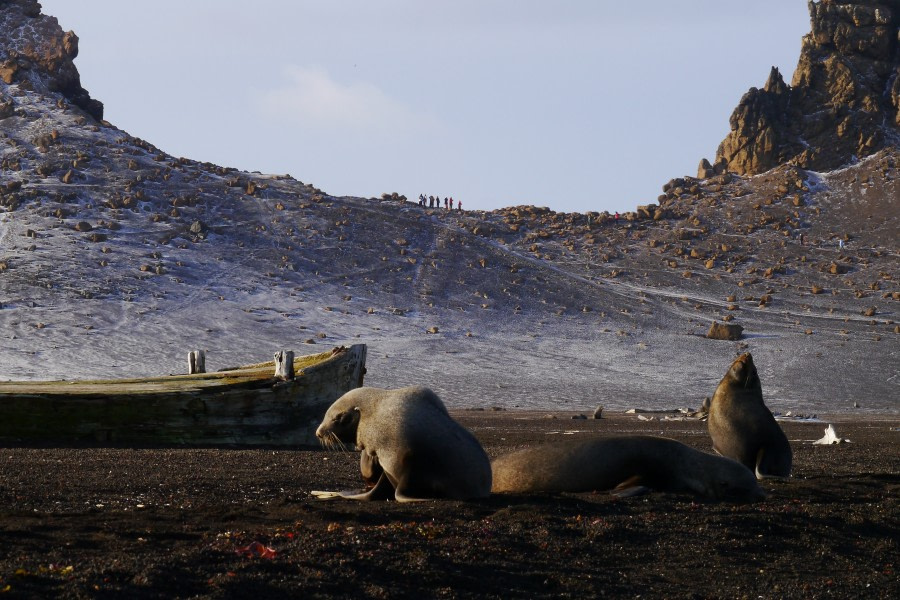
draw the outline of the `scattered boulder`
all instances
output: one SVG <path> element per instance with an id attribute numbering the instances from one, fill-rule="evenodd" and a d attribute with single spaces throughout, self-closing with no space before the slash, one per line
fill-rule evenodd
<path id="1" fill-rule="evenodd" d="M 698 169 L 698 173 L 697 178 L 703 180 L 711 178 L 715 176 L 716 174 L 715 170 L 707 158 L 703 158 L 700 163 Z"/>
<path id="2" fill-rule="evenodd" d="M 711 403 L 711 397 L 707 396 L 704 399 L 698 412 L 702 414 L 708 414 L 710 409 Z"/>
<path id="3" fill-rule="evenodd" d="M 708 339 L 731 341 L 737 341 L 741 339 L 743 332 L 743 328 L 741 325 L 732 323 L 726 324 L 721 324 L 714 320 L 706 335 Z"/>
<path id="4" fill-rule="evenodd" d="M 390 193 L 383 193 L 381 197 L 382 201 L 407 202 L 407 197 L 396 192 Z"/>
<path id="5" fill-rule="evenodd" d="M 637 217 L 640 219 L 648 219 L 646 220 L 654 219 L 657 209 L 658 208 L 656 204 L 649 204 L 647 205 L 639 205 L 637 208 Z"/>
<path id="6" fill-rule="evenodd" d="M 11 98 L 4 98 L 0 95 L 0 120 L 13 116 L 15 113 L 15 105 Z"/>
<path id="7" fill-rule="evenodd" d="M 7 60 L 0 63 L 0 80 L 9 85 L 15 81 L 15 77 L 19 69 L 18 64 L 13 60 Z"/>

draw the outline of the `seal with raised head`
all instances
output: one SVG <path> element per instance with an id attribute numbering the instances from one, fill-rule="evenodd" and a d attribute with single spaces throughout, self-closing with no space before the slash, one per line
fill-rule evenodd
<path id="1" fill-rule="evenodd" d="M 736 460 L 755 472 L 757 478 L 791 476 L 792 451 L 786 436 L 769 409 L 764 405 L 760 379 L 750 353 L 745 353 L 734 361 L 718 385 L 710 403 L 708 419 L 708 429 L 715 451 L 722 455 Z"/>
<path id="2" fill-rule="evenodd" d="M 754 501 L 765 497 L 751 471 L 736 461 L 697 450 L 675 440 L 651 436 L 617 436 L 568 441 L 528 448 L 497 457 L 493 462 L 493 492 L 578 492 L 612 490 L 614 494 L 624 496 L 636 495 L 649 489 L 667 492 L 685 492 L 710 500 Z"/>
<path id="3" fill-rule="evenodd" d="M 354 444 L 361 451 L 360 468 L 362 477 L 371 488 L 362 492 L 311 492 L 322 500 L 339 497 L 360 500 L 384 500 L 393 498 L 401 502 L 436 498 L 463 499 L 483 498 L 489 495 L 491 486 L 491 469 L 488 457 L 478 440 L 450 416 L 443 403 L 433 391 L 422 386 L 391 390 L 364 387 L 347 392 L 330 406 L 315 434 L 326 447 L 342 447 L 346 444 Z"/>

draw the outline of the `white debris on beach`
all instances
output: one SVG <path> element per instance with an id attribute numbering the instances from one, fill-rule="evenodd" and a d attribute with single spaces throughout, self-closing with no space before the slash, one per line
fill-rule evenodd
<path id="1" fill-rule="evenodd" d="M 818 445 L 828 445 L 845 443 L 851 440 L 841 438 L 837 435 L 833 425 L 829 424 L 825 431 L 825 435 L 820 439 L 811 443 Z"/>
<path id="2" fill-rule="evenodd" d="M 687 408 L 669 409 L 656 410 L 652 409 L 647 409 L 633 408 L 625 411 L 625 414 L 634 415 L 641 421 L 654 421 L 652 420 L 670 421 L 703 420 L 706 413 L 697 412 Z"/>
<path id="3" fill-rule="evenodd" d="M 816 414 L 809 415 L 799 414 L 793 414 L 791 410 L 786 412 L 787 413 L 781 414 L 774 411 L 773 415 L 776 421 L 794 421 L 817 422 L 822 422 Z"/>

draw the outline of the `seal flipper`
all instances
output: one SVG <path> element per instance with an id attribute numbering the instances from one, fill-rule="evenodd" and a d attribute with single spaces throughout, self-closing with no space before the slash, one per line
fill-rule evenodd
<path id="1" fill-rule="evenodd" d="M 434 500 L 434 498 L 420 498 L 407 496 L 398 491 L 395 491 L 394 497 L 397 502 L 420 502 Z"/>
<path id="2" fill-rule="evenodd" d="M 624 498 L 638 496 L 646 494 L 652 491 L 649 487 L 642 485 L 642 478 L 638 475 L 634 475 L 619 484 L 611 490 L 611 495 L 620 498 Z"/>
<path id="3" fill-rule="evenodd" d="M 399 481 L 393 495 L 397 502 L 416 502 L 432 500 L 443 495 L 441 494 L 434 494 L 429 497 L 421 497 L 417 495 L 408 495 L 410 486 L 407 481 Z"/>
<path id="4" fill-rule="evenodd" d="M 390 500 L 394 495 L 394 487 L 383 472 L 375 486 L 368 490 L 363 492 L 349 491 L 336 492 L 322 491 L 311 491 L 310 493 L 318 499 L 323 500 L 344 499 L 364 501 L 369 501 Z"/>
<path id="5" fill-rule="evenodd" d="M 311 490 L 309 494 L 319 500 L 331 500 L 340 498 L 344 498 L 343 494 L 348 492 L 328 491 L 323 491 Z"/>
<path id="6" fill-rule="evenodd" d="M 761 448 L 757 454 L 757 458 L 755 468 L 755 475 L 758 480 L 768 479 L 783 480 L 790 477 L 790 462 L 788 461 L 787 465 L 783 464 L 773 464 L 771 458 L 766 452 L 766 448 Z"/>
<path id="7" fill-rule="evenodd" d="M 360 469 L 361 475 L 365 483 L 367 490 L 372 489 L 378 482 L 383 475 L 384 471 L 380 464 L 379 460 L 376 454 L 367 450 L 362 450 L 360 457 Z"/>

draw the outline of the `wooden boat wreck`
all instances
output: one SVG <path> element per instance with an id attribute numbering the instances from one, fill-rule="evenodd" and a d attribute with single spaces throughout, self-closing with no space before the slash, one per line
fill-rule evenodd
<path id="1" fill-rule="evenodd" d="M 294 358 L 292 352 L 279 352 L 273 361 L 214 372 L 116 380 L 80 381 L 0 382 L 0 445 L 50 444 L 148 446 L 161 445 L 262 445 L 289 446 L 318 445 L 314 432 L 331 403 L 346 392 L 362 385 L 365 368 L 366 345 L 354 345 L 319 354 Z M 202 355 L 191 353 L 191 371 L 202 370 Z"/>

